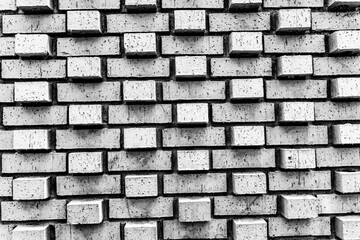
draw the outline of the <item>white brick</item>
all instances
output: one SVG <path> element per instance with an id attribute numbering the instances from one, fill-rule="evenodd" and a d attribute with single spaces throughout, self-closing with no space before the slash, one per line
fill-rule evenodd
<path id="1" fill-rule="evenodd" d="M 207 73 L 207 63 L 206 56 L 184 56 L 180 57 L 175 57 L 175 69 L 176 67 L 175 76 L 178 77 L 188 78 L 201 77 L 206 77 Z"/>
<path id="2" fill-rule="evenodd" d="M 16 5 L 15 0 L 2 0 L 0 3 L 0 11 L 5 11 L 7 10 L 16 11 Z"/>
<path id="3" fill-rule="evenodd" d="M 266 194 L 266 188 L 267 182 L 265 173 L 259 172 L 250 172 L 246 173 L 233 173 L 232 176 L 232 181 L 233 191 L 234 195 L 258 194 Z"/>
<path id="4" fill-rule="evenodd" d="M 174 17 L 175 21 L 174 30 L 177 33 L 191 33 L 189 32 L 201 33 L 205 32 L 206 28 L 206 14 L 205 10 L 175 10 L 174 13 Z"/>
<path id="5" fill-rule="evenodd" d="M 15 54 L 22 57 L 37 57 L 35 56 L 45 57 L 49 55 L 52 55 L 52 38 L 45 34 L 17 34 L 15 37 Z"/>
<path id="6" fill-rule="evenodd" d="M 262 52 L 263 50 L 263 39 L 262 32 L 232 32 L 229 37 L 229 54 L 232 55 L 237 55 L 246 53 L 247 54 L 257 54 Z"/>
<path id="7" fill-rule="evenodd" d="M 302 219 L 317 218 L 318 216 L 319 207 L 317 198 L 313 196 L 309 195 L 281 195 L 281 203 L 280 210 L 282 215 L 286 218 L 291 220 L 292 219 Z"/>
<path id="8" fill-rule="evenodd" d="M 14 91 L 15 101 L 18 102 L 51 102 L 52 100 L 51 92 L 50 90 L 50 86 L 48 82 L 15 82 L 14 85 Z"/>
<path id="9" fill-rule="evenodd" d="M 97 125 L 102 124 L 102 105 L 70 105 L 69 108 L 69 124 L 74 125 Z"/>
<path id="10" fill-rule="evenodd" d="M 282 10 L 278 10 L 278 12 L 276 16 L 276 31 L 282 32 L 297 31 L 305 31 L 310 29 L 311 27 L 311 10 L 309 9 L 280 9 Z"/>
<path id="11" fill-rule="evenodd" d="M 316 166 L 316 162 L 315 149 L 280 149 L 280 167 L 283 169 L 308 169 L 315 168 Z"/>
<path id="12" fill-rule="evenodd" d="M 262 1 L 264 0 L 229 0 L 229 9 L 233 10 L 248 9 L 255 9 L 259 8 L 262 4 Z"/>
<path id="13" fill-rule="evenodd" d="M 137 240 L 141 239 L 154 240 L 158 240 L 158 232 L 157 223 L 155 222 L 135 222 L 137 223 L 131 222 L 133 223 L 126 223 L 124 229 L 124 234 L 125 240 Z"/>
<path id="14" fill-rule="evenodd" d="M 327 3 L 327 4 L 330 10 L 331 9 L 339 7 L 348 7 L 352 8 L 359 7 L 360 5 L 360 1 L 358 0 L 328 0 Z"/>
<path id="15" fill-rule="evenodd" d="M 324 5 L 324 0 L 295 0 L 291 1 L 287 0 L 264 0 L 264 7 L 267 8 L 294 8 L 313 7 L 323 7 Z"/>
<path id="16" fill-rule="evenodd" d="M 264 35 L 264 52 L 273 54 L 276 53 L 286 54 L 291 53 L 325 53 L 325 46 L 326 48 L 325 40 L 325 36 L 320 34 L 305 34 L 303 35 Z"/>
<path id="17" fill-rule="evenodd" d="M 360 172 L 354 172 L 348 171 L 350 172 L 342 171 L 336 171 L 335 174 L 335 190 L 341 193 L 359 193 L 360 191 Z"/>
<path id="18" fill-rule="evenodd" d="M 53 1 L 51 0 L 31 0 L 33 1 L 25 0 L 16 0 L 16 6 L 21 10 L 25 12 L 38 11 L 53 11 Z"/>
<path id="19" fill-rule="evenodd" d="M 359 52 L 360 50 L 360 31 L 336 31 L 329 36 L 329 52 L 332 53 L 355 52 Z"/>
<path id="20" fill-rule="evenodd" d="M 312 75 L 313 73 L 313 69 L 312 56 L 310 55 L 303 55 L 301 56 L 282 56 L 278 58 L 277 68 L 277 73 L 279 77 L 294 76 L 301 76 Z"/>
<path id="21" fill-rule="evenodd" d="M 331 98 L 336 99 L 345 99 L 356 98 L 360 98 L 360 78 L 337 78 L 331 80 Z"/>
<path id="22" fill-rule="evenodd" d="M 14 102 L 14 84 L 0 84 L 0 103 L 9 103 Z"/>
<path id="23" fill-rule="evenodd" d="M 173 36 L 161 36 L 161 49 L 163 55 L 219 55 L 224 53 L 224 36 L 193 36 L 181 35 L 177 36 L 171 35 Z M 1 54 L 1 48 L 0 51 Z"/>
<path id="24" fill-rule="evenodd" d="M 235 126 L 237 127 L 232 127 L 231 132 L 231 145 L 234 146 L 261 146 L 265 144 L 265 131 L 263 126 Z"/>
<path id="25" fill-rule="evenodd" d="M 13 180 L 13 199 L 16 200 L 41 200 L 48 199 L 50 196 L 50 177 L 33 177 L 31 178 L 18 178 Z"/>
<path id="26" fill-rule="evenodd" d="M 100 224 L 103 220 L 103 200 L 73 200 L 67 204 L 67 224 L 73 225 L 82 224 Z"/>
<path id="27" fill-rule="evenodd" d="M 157 175 L 127 175 L 125 178 L 125 191 L 126 197 L 132 197 L 136 198 L 141 197 L 154 197 L 158 196 L 158 180 Z"/>
<path id="28" fill-rule="evenodd" d="M 208 104 L 206 103 L 187 103 L 183 104 L 177 104 L 177 119 L 178 123 L 183 124 L 205 124 L 209 122 L 208 114 Z"/>
<path id="29" fill-rule="evenodd" d="M 12 197 L 13 195 L 13 177 L 0 177 L 0 197 Z M 4 169 L 6 167 L 2 162 L 2 169 Z M 2 156 L 3 160 L 5 158 L 4 153 Z M 6 171 L 2 170 L 3 173 Z"/>
<path id="30" fill-rule="evenodd" d="M 97 57 L 70 57 L 68 58 L 67 59 L 67 74 L 69 78 L 73 78 L 92 79 L 97 79 L 102 78 L 102 67 L 101 58 Z"/>
<path id="31" fill-rule="evenodd" d="M 50 149 L 50 131 L 48 130 L 14 130 L 13 135 L 13 148 L 16 150 L 46 150 Z"/>
<path id="32" fill-rule="evenodd" d="M 267 240 L 267 222 L 263 219 L 257 219 L 243 218 L 245 219 L 233 220 L 233 234 L 234 240 L 248 240 L 252 239 L 261 240 Z"/>
<path id="33" fill-rule="evenodd" d="M 345 240 L 352 240 L 359 239 L 360 237 L 360 216 L 357 216 L 351 215 L 349 216 L 341 216 L 335 217 L 335 233 L 340 239 Z"/>
<path id="34" fill-rule="evenodd" d="M 209 170 L 209 164 L 210 166 L 209 159 L 210 155 L 208 150 L 184 150 L 182 151 L 177 151 L 177 167 L 178 171 L 194 171 Z"/>
<path id="35" fill-rule="evenodd" d="M 179 206 L 179 222 L 206 222 L 211 220 L 211 202 L 210 198 L 179 198 L 178 202 Z"/>
<path id="36" fill-rule="evenodd" d="M 157 136 L 156 132 L 156 128 L 125 128 L 124 131 L 124 148 L 127 149 L 149 148 L 156 148 L 157 146 L 157 142 L 156 140 Z"/>
<path id="37" fill-rule="evenodd" d="M 208 1 L 200 0 L 191 0 L 193 1 L 185 0 L 163 0 L 162 3 L 162 8 L 172 9 L 177 8 L 186 8 L 195 9 L 199 8 L 204 9 L 210 9 L 214 8 L 215 9 L 224 8 L 224 4 L 223 0 L 206 0 Z"/>
<path id="38" fill-rule="evenodd" d="M 315 114 L 314 111 L 314 102 L 281 102 L 279 105 L 279 120 L 282 122 L 307 122 L 314 121 Z"/>
<path id="39" fill-rule="evenodd" d="M 264 97 L 264 88 L 263 79 L 261 78 L 255 78 L 253 79 L 234 79 L 230 80 L 230 99 L 234 100 L 251 99 L 260 99 Z"/>
<path id="40" fill-rule="evenodd" d="M 128 56 L 156 56 L 157 54 L 156 34 L 154 33 L 125 33 L 124 36 L 124 42 L 125 54 Z"/>
<path id="41" fill-rule="evenodd" d="M 135 10 L 133 11 L 139 10 L 139 12 L 141 12 L 140 10 L 146 10 L 150 11 L 156 10 L 157 6 L 157 1 L 155 0 L 125 0 L 125 7 L 129 10 Z"/>
<path id="42" fill-rule="evenodd" d="M 87 1 L 81 0 L 59 0 L 59 9 L 62 10 L 70 10 L 77 9 L 81 10 L 94 9 L 120 9 L 121 5 L 122 4 L 118 1 L 100 0 L 85 0 Z"/>
<path id="43" fill-rule="evenodd" d="M 50 227 L 49 225 L 39 226 L 33 226 L 19 225 L 13 230 L 12 235 L 12 240 L 50 240 Z M 3 239 L 6 240 L 8 239 Z"/>
<path id="44" fill-rule="evenodd" d="M 70 174 L 85 173 L 102 173 L 103 171 L 103 156 L 102 152 L 78 152 L 74 153 L 69 153 L 68 158 L 68 170 Z"/>
<path id="45" fill-rule="evenodd" d="M 71 33 L 79 33 L 83 34 L 94 33 L 100 33 L 102 32 L 101 25 L 101 13 L 98 11 L 68 11 L 66 12 L 67 16 L 67 31 Z"/>
<path id="46" fill-rule="evenodd" d="M 142 81 L 136 81 L 130 80 L 132 81 L 124 81 L 123 86 L 123 97 L 125 102 L 155 102 L 156 100 L 156 83 L 154 80 Z"/>
<path id="47" fill-rule="evenodd" d="M 332 133 L 333 139 L 333 144 L 341 145 L 348 144 L 360 144 L 360 124 L 340 124 L 338 125 L 334 125 L 332 126 L 333 134 Z"/>

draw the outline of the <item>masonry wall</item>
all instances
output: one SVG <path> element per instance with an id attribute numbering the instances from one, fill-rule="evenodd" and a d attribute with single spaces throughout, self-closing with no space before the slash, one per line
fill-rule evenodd
<path id="1" fill-rule="evenodd" d="M 0 195 L 1 211 L 0 240 L 121 240 L 208 239 L 260 240 L 271 239 L 303 240 L 322 239 L 360 239 L 360 55 L 360 25 L 359 0 L 164 0 L 0 0 L 1 28 L 0 46 L 1 68 L 0 94 L 1 110 L 0 148 L 1 154 Z"/>

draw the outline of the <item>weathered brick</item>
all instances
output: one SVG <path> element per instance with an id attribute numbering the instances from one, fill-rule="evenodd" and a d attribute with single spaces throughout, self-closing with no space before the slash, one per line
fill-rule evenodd
<path id="1" fill-rule="evenodd" d="M 283 80 L 279 81 L 275 80 L 269 80 L 271 81 L 266 81 L 265 85 L 266 93 L 266 98 L 269 99 L 325 99 L 327 96 L 327 80 Z"/>
<path id="2" fill-rule="evenodd" d="M 49 150 L 50 148 L 50 131 L 48 130 L 40 129 L 38 130 L 14 130 L 13 135 L 13 148 L 16 150 Z"/>
<path id="3" fill-rule="evenodd" d="M 70 201 L 67 205 L 67 222 L 69 225 L 86 224 L 100 224 L 103 220 L 104 216 L 103 215 L 103 200 L 72 200 L 74 201 Z"/>
<path id="4" fill-rule="evenodd" d="M 152 222 L 131 223 L 126 223 L 124 229 L 124 234 L 125 240 L 135 240 L 140 239 L 157 240 L 158 238 L 158 232 L 157 223 L 152 221 Z"/>
<path id="5" fill-rule="evenodd" d="M 335 217 L 335 234 L 341 239 L 355 239 L 360 238 L 359 223 L 360 225 L 360 217 L 355 215 L 350 215 L 348 216 L 339 216 Z"/>
<path id="6" fill-rule="evenodd" d="M 360 191 L 359 182 L 360 184 L 360 176 L 359 172 L 355 172 L 349 171 L 351 172 L 343 171 L 336 171 L 335 174 L 335 190 L 341 193 L 359 193 Z"/>
<path id="7" fill-rule="evenodd" d="M 213 9 L 220 8 L 224 8 L 224 1 L 222 0 L 207 0 L 209 1 L 198 0 L 190 1 L 190 2 L 186 0 L 166 0 L 162 1 L 162 8 L 174 9 L 177 8 L 191 8 L 189 9 L 198 8 L 203 8 L 208 9 L 215 8 Z"/>
<path id="8" fill-rule="evenodd" d="M 51 88 L 48 82 L 15 82 L 14 85 L 14 97 L 16 102 L 38 102 L 42 103 L 51 102 L 52 100 Z"/>
<path id="9" fill-rule="evenodd" d="M 281 102 L 279 105 L 279 120 L 282 122 L 310 122 L 315 120 L 315 107 L 313 102 Z"/>
<path id="10" fill-rule="evenodd" d="M 315 120 L 318 121 L 333 121 L 348 120 L 346 121 L 353 120 L 359 120 L 360 118 L 360 104 L 356 102 L 316 102 L 315 105 Z"/>
<path id="11" fill-rule="evenodd" d="M 163 55 L 216 55 L 223 54 L 224 50 L 223 49 L 223 36 L 161 36 L 161 47 Z M 1 54 L 1 48 L 0 50 L 0 56 Z"/>
<path id="12" fill-rule="evenodd" d="M 357 148 L 335 148 L 331 147 L 329 148 L 317 148 L 316 151 L 316 156 L 317 166 L 320 167 L 334 167 L 355 166 L 359 166 L 360 164 L 353 160 L 356 159 L 360 159 L 359 149 Z"/>
<path id="13" fill-rule="evenodd" d="M 95 79 L 103 78 L 102 77 L 102 66 L 101 59 L 98 57 L 70 57 L 68 58 L 67 59 L 67 76 L 70 78 Z"/>
<path id="14" fill-rule="evenodd" d="M 12 231 L 12 236 L 14 240 L 46 240 L 50 239 L 50 227 L 49 225 L 37 226 L 33 226 L 19 225 Z"/>
<path id="15" fill-rule="evenodd" d="M 153 80 L 150 80 L 146 81 L 124 81 L 123 84 L 123 98 L 125 102 L 156 102 L 156 82 Z"/>
<path id="16" fill-rule="evenodd" d="M 332 53 L 354 52 L 359 52 L 360 50 L 360 42 L 359 44 L 360 36 L 360 31 L 336 31 L 329 36 L 329 52 Z M 359 0 L 359 4 L 360 6 L 360 2 Z"/>
<path id="17" fill-rule="evenodd" d="M 15 37 L 15 54 L 21 57 L 45 57 L 49 55 L 52 55 L 52 39 L 46 34 L 17 34 Z"/>
<path id="18" fill-rule="evenodd" d="M 79 0 L 59 0 L 59 9 L 62 10 L 75 10 L 100 9 L 120 9 L 120 2 L 118 1 L 98 0 L 89 0 L 85 1 Z"/>
<path id="19" fill-rule="evenodd" d="M 318 216 L 318 202 L 317 198 L 311 195 L 281 195 L 280 200 L 281 204 L 280 209 L 282 215 L 287 219 L 304 219 L 317 218 Z"/>
<path id="20" fill-rule="evenodd" d="M 261 32 L 232 32 L 229 37 L 229 54 L 231 55 L 252 54 L 258 54 L 262 52 L 263 50 L 263 36 Z"/>
<path id="21" fill-rule="evenodd" d="M 266 188 L 267 190 L 266 184 L 267 182 L 265 173 L 259 172 L 249 172 L 247 173 L 233 173 L 232 176 L 232 181 L 233 191 L 234 195 L 238 195 L 257 194 L 266 194 Z"/>
<path id="22" fill-rule="evenodd" d="M 265 8 L 284 8 L 289 7 L 293 8 L 312 7 L 322 7 L 325 5 L 324 4 L 323 0 L 295 0 L 291 1 L 285 0 L 264 0 L 264 4 L 263 2 Z"/>
<path id="23" fill-rule="evenodd" d="M 328 0 L 327 5 L 329 9 L 332 9 L 342 7 L 348 7 L 352 8 L 359 7 L 360 5 L 360 1 L 356 0 Z"/>
<path id="24" fill-rule="evenodd" d="M 103 171 L 103 156 L 102 152 L 77 152 L 75 153 L 69 153 L 68 158 L 68 169 L 69 173 L 73 174 L 82 173 L 80 174 L 89 173 L 102 173 Z"/>
<path id="25" fill-rule="evenodd" d="M 14 84 L 0 84 L 0 92 L 1 90 L 0 101 L 2 103 L 9 103 L 14 102 Z"/>
<path id="26" fill-rule="evenodd" d="M 314 73 L 313 66 L 313 59 L 311 55 L 304 55 L 300 56 L 282 56 L 278 58 L 277 67 L 277 75 L 280 77 L 301 76 L 311 75 Z"/>
<path id="27" fill-rule="evenodd" d="M 102 124 L 103 119 L 102 118 L 102 106 L 100 105 L 70 105 L 69 108 L 69 124 L 74 125 L 97 125 Z"/>
<path id="28" fill-rule="evenodd" d="M 157 197 L 158 195 L 158 177 L 155 173 L 155 175 L 127 175 L 125 178 L 125 191 L 126 197 L 130 197 L 128 198 L 135 197 Z"/>
<path id="29" fill-rule="evenodd" d="M 157 47 L 156 34 L 154 33 L 125 33 L 124 36 L 124 46 L 125 54 L 128 56 L 156 56 L 157 54 Z"/>
<path id="30" fill-rule="evenodd" d="M 322 76 L 345 75 L 356 75 L 360 74 L 360 57 L 356 56 L 352 57 L 323 57 L 315 58 L 313 59 L 314 63 L 314 76 Z"/>
<path id="31" fill-rule="evenodd" d="M 125 7 L 129 10 L 133 11 L 137 11 L 141 12 L 143 10 L 151 11 L 155 10 L 156 12 L 157 5 L 157 1 L 155 0 L 125 0 Z"/>
<path id="32" fill-rule="evenodd" d="M 360 28 L 360 13 L 356 11 L 354 12 L 312 12 L 311 18 L 312 24 L 311 22 L 312 30 L 317 31 L 327 31 L 350 30 L 359 30 Z"/>
<path id="33" fill-rule="evenodd" d="M 314 125 L 308 126 L 286 126 L 266 127 L 266 145 L 319 145 L 328 143 L 328 134 L 326 126 Z"/>
<path id="34" fill-rule="evenodd" d="M 332 194 L 319 194 L 318 193 L 317 198 L 319 201 L 319 207 L 320 205 L 319 213 L 322 214 L 334 214 L 355 213 L 359 213 L 360 211 L 360 206 L 358 203 L 360 198 L 360 194 L 346 194 L 342 195 Z"/>
<path id="35" fill-rule="evenodd" d="M 263 31 L 270 30 L 270 12 L 262 12 L 260 13 L 213 13 L 209 14 L 209 25 L 210 23 L 209 32 L 221 32 L 244 31 Z"/>
<path id="36" fill-rule="evenodd" d="M 279 9 L 276 15 L 276 31 L 279 32 L 296 32 L 309 30 L 311 27 L 311 10 L 309 9 Z"/>
<path id="37" fill-rule="evenodd" d="M 247 218 L 243 219 L 233 220 L 233 234 L 234 240 L 244 240 L 249 239 L 266 240 L 267 238 L 267 222 L 263 219 L 254 219 Z"/>
<path id="38" fill-rule="evenodd" d="M 262 58 L 211 58 L 211 75 L 214 77 L 253 77 L 272 76 L 272 63 L 270 58 L 260 57 Z"/>
<path id="39" fill-rule="evenodd" d="M 79 225 L 57 224 L 55 226 L 55 235 L 57 240 L 86 240 L 102 238 L 107 239 L 120 239 L 120 235 L 121 231 L 120 224 L 119 222 L 103 222 L 102 224 L 94 225 L 95 224 L 85 225 Z"/>
<path id="40" fill-rule="evenodd" d="M 179 198 L 178 202 L 179 216 L 179 222 L 207 222 L 211 220 L 211 202 L 210 198 Z"/>
<path id="41" fill-rule="evenodd" d="M 1 185 L 0 192 L 0 197 L 12 197 L 13 195 L 13 178 L 11 177 L 0 177 L 0 187 Z"/>
<path id="42" fill-rule="evenodd" d="M 175 57 L 175 76 L 178 78 L 198 78 L 198 77 L 202 78 L 206 77 L 207 73 L 207 60 L 205 56 L 182 56 L 180 57 Z"/>
<path id="43" fill-rule="evenodd" d="M 124 148 L 127 149 L 139 149 L 146 148 L 144 149 L 152 148 L 156 148 L 157 146 L 157 135 L 156 128 L 125 128 L 124 131 Z"/>
<path id="44" fill-rule="evenodd" d="M 48 199 L 50 196 L 50 177 L 35 177 L 29 178 L 31 177 L 27 178 L 18 178 L 13 180 L 13 199 L 16 200 L 41 200 Z"/>
<path id="45" fill-rule="evenodd" d="M 107 37 L 98 37 L 76 38 L 57 38 L 57 56 L 91 56 L 98 55 L 96 56 L 111 55 L 120 55 L 120 37 L 112 36 Z"/>
<path id="46" fill-rule="evenodd" d="M 315 149 L 280 149 L 280 167 L 283 169 L 311 169 L 316 167 L 316 157 L 318 157 L 315 152 Z"/>
<path id="47" fill-rule="evenodd" d="M 230 80 L 229 91 L 230 91 L 229 95 L 231 100 L 253 99 L 260 99 L 264 97 L 264 86 L 263 79 L 261 78 L 254 78 L 252 79 L 234 79 Z"/>
<path id="48" fill-rule="evenodd" d="M 175 10 L 174 13 L 174 32 L 177 33 L 204 33 L 206 29 L 206 11 L 204 10 Z"/>
<path id="49" fill-rule="evenodd" d="M 66 12 L 67 16 L 67 30 L 68 32 L 77 34 L 77 33 L 81 34 L 98 33 L 102 33 L 101 20 L 101 13 L 98 11 L 68 11 Z"/>
<path id="50" fill-rule="evenodd" d="M 264 126 L 236 126 L 231 128 L 231 145 L 234 146 L 263 146 L 265 143 L 265 131 Z"/>
<path id="51" fill-rule="evenodd" d="M 273 53 L 271 54 L 278 53 L 282 54 L 289 53 L 325 53 L 325 39 L 324 35 L 264 35 L 264 52 L 267 53 Z"/>
<path id="52" fill-rule="evenodd" d="M 209 116 L 208 104 L 204 103 L 185 103 L 183 104 L 177 104 L 177 122 L 180 124 L 205 124 L 209 122 L 208 114 Z"/>
<path id="53" fill-rule="evenodd" d="M 336 99 L 345 99 L 360 98 L 360 78 L 336 78 L 331 80 L 331 98 Z"/>
<path id="54" fill-rule="evenodd" d="M 177 151 L 177 170 L 180 171 L 194 171 L 209 170 L 209 166 L 210 164 L 209 160 L 210 156 L 209 151 L 205 150 L 185 150 L 181 151 Z"/>

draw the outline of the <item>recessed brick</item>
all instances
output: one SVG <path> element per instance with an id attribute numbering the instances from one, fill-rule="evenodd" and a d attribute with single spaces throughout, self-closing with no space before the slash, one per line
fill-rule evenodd
<path id="1" fill-rule="evenodd" d="M 73 153 L 69 153 L 68 158 L 68 169 L 69 173 L 74 174 L 96 173 L 102 173 L 103 171 L 103 156 L 102 152 L 75 152 Z"/>
<path id="2" fill-rule="evenodd" d="M 155 222 L 143 222 L 137 223 L 131 222 L 133 223 L 126 223 L 124 229 L 124 234 L 125 240 L 135 240 L 142 239 L 153 240 L 157 240 L 158 238 L 158 232 L 157 223 Z"/>
<path id="3" fill-rule="evenodd" d="M 98 11 L 68 11 L 66 12 L 67 16 L 67 31 L 71 33 L 81 34 L 96 33 L 102 33 L 101 22 L 101 13 Z"/>
<path id="4" fill-rule="evenodd" d="M 316 166 L 316 162 L 315 149 L 280 149 L 280 167 L 284 169 L 308 169 L 315 168 Z"/>
<path id="5" fill-rule="evenodd" d="M 48 130 L 38 129 L 40 130 L 14 130 L 13 135 L 13 148 L 16 150 L 49 150 L 50 148 L 50 131 Z"/>
<path id="6" fill-rule="evenodd" d="M 281 195 L 281 204 L 280 209 L 281 213 L 285 218 L 290 219 L 302 219 L 317 218 L 318 216 L 318 209 L 319 207 L 317 198 L 313 196 L 309 195 Z"/>
<path id="7" fill-rule="evenodd" d="M 351 8 L 355 8 L 360 6 L 360 1 L 358 0 L 328 0 L 327 3 L 327 5 L 330 10 L 343 7 Z"/>
<path id="8" fill-rule="evenodd" d="M 177 167 L 178 171 L 194 171 L 209 170 L 210 161 L 209 163 L 209 161 L 210 155 L 208 150 L 184 150 L 182 151 L 177 151 Z"/>
<path id="9" fill-rule="evenodd" d="M 311 10 L 309 9 L 280 9 L 282 10 L 278 10 L 276 17 L 276 31 L 279 32 L 296 32 L 310 30 L 311 26 Z"/>
<path id="10" fill-rule="evenodd" d="M 125 178 L 125 193 L 126 197 L 154 197 L 158 196 L 158 179 L 157 175 L 127 175 Z"/>
<path id="11" fill-rule="evenodd" d="M 231 100 L 253 99 L 260 99 L 264 97 L 264 86 L 263 79 L 261 78 L 255 78 L 253 79 L 234 79 L 230 80 L 230 96 Z"/>
<path id="12" fill-rule="evenodd" d="M 48 225 L 36 226 L 32 226 L 18 225 L 12 232 L 12 240 L 49 240 L 50 238 L 50 226 Z"/>
<path id="13" fill-rule="evenodd" d="M 152 148 L 156 148 L 157 146 L 157 139 L 156 141 L 157 136 L 156 132 L 156 128 L 125 128 L 124 131 L 124 148 L 127 149 L 131 149 Z"/>
<path id="14" fill-rule="evenodd" d="M 71 225 L 84 224 L 100 224 L 103 220 L 104 216 L 103 215 L 103 200 L 72 200 L 74 201 L 70 201 L 67 205 L 67 223 Z"/>
<path id="15" fill-rule="evenodd" d="M 263 37 L 261 32 L 232 32 L 229 37 L 229 53 L 230 55 L 251 54 L 258 54 L 262 52 L 263 50 Z"/>
<path id="16" fill-rule="evenodd" d="M 201 33 L 205 32 L 206 28 L 206 12 L 203 10 L 175 10 L 174 13 L 174 17 L 175 21 L 174 30 L 177 33 Z"/>
<path id="17" fill-rule="evenodd" d="M 205 124 L 209 122 L 208 113 L 208 104 L 206 103 L 187 103 L 183 104 L 177 104 L 177 119 L 178 123 L 183 124 Z"/>
<path id="18" fill-rule="evenodd" d="M 185 56 L 181 57 L 175 57 L 175 66 L 176 70 L 175 72 L 175 76 L 181 78 L 191 78 L 198 77 L 202 78 L 206 77 L 207 73 L 207 63 L 206 56 Z"/>
<path id="19" fill-rule="evenodd" d="M 261 146 L 265 144 L 265 131 L 263 126 L 237 126 L 231 128 L 231 145 L 234 146 Z"/>
<path id="20" fill-rule="evenodd" d="M 70 105 L 69 108 L 69 124 L 74 125 L 98 125 L 102 124 L 102 105 Z"/>
<path id="21" fill-rule="evenodd" d="M 149 80 L 147 81 L 124 81 L 123 86 L 123 97 L 125 102 L 155 102 L 156 100 L 156 82 L 153 80 Z"/>
<path id="22" fill-rule="evenodd" d="M 97 57 L 71 57 L 67 58 L 67 73 L 68 77 L 78 79 L 98 79 L 102 78 L 102 67 L 101 58 Z"/>
<path id="23" fill-rule="evenodd" d="M 210 198 L 179 198 L 178 202 L 179 206 L 179 221 L 182 222 L 206 222 L 211 220 L 211 203 Z"/>
<path id="24" fill-rule="evenodd" d="M 41 200 L 48 199 L 50 196 L 50 177 L 42 177 L 22 178 L 22 177 L 13 180 L 13 199 L 16 200 Z"/>
<path id="25" fill-rule="evenodd" d="M 124 36 L 124 42 L 125 54 L 128 56 L 156 56 L 157 54 L 156 38 L 156 34 L 154 33 L 125 33 Z"/>
<path id="26" fill-rule="evenodd" d="M 267 223 L 264 219 L 260 219 L 244 218 L 245 219 L 233 220 L 233 234 L 234 240 L 245 240 L 250 239 L 263 240 L 267 240 Z"/>
<path id="27" fill-rule="evenodd" d="M 234 195 L 238 195 L 257 194 L 266 194 L 267 190 L 266 189 L 266 184 L 267 182 L 265 173 L 259 172 L 249 172 L 247 173 L 233 173 L 232 176 L 232 181 L 233 191 Z"/>
<path id="28" fill-rule="evenodd" d="M 26 102 L 34 103 L 32 102 L 43 103 L 50 102 L 52 101 L 52 97 L 50 85 L 48 82 L 15 82 L 14 85 L 14 97 L 16 102 L 23 102 L 28 103 Z"/>
<path id="29" fill-rule="evenodd" d="M 15 35 L 15 54 L 22 57 L 45 57 L 49 55 L 52 55 L 52 39 L 49 35 L 45 34 L 19 34 Z"/>

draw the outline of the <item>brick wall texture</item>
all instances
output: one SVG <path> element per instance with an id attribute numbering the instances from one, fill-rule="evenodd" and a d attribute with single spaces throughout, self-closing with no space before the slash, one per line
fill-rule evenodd
<path id="1" fill-rule="evenodd" d="M 271 239 L 294 240 L 334 239 L 351 240 L 360 239 L 360 54 L 360 0 L 0 0 L 1 33 L 0 38 L 1 77 L 0 84 L 0 240 L 127 240 L 198 239 L 259 240 Z"/>

